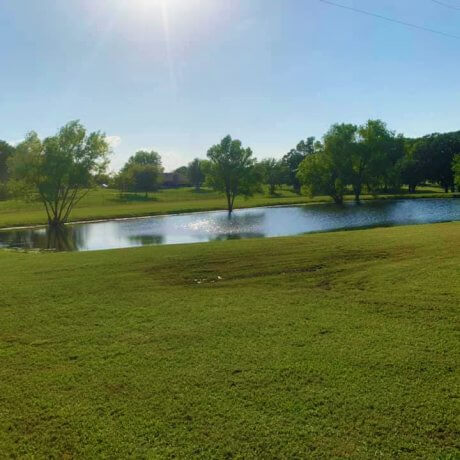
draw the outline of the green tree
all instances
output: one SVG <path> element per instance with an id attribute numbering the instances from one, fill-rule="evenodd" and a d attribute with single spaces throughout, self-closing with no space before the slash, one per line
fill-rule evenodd
<path id="1" fill-rule="evenodd" d="M 240 195 L 247 196 L 252 195 L 255 191 L 260 189 L 260 178 L 256 167 L 255 166 L 256 161 L 252 155 L 252 150 L 249 148 L 243 148 L 241 141 L 232 139 L 230 134 L 222 139 L 220 143 L 211 147 L 207 153 L 209 161 L 206 165 L 206 179 L 209 185 L 215 189 L 224 193 L 227 200 L 227 206 L 229 214 L 233 211 L 235 198 Z"/>
<path id="2" fill-rule="evenodd" d="M 57 135 L 46 138 L 42 142 L 34 132 L 29 133 L 24 141 L 17 146 L 15 154 L 9 159 L 9 167 L 14 180 L 24 184 L 24 188 L 37 193 L 45 208 L 50 226 L 59 226 L 67 221 L 72 210 L 75 206 L 88 192 L 94 184 L 94 176 L 105 171 L 108 161 L 109 147 L 104 135 L 99 132 L 87 133 L 85 128 L 77 121 L 72 121 L 59 130 Z"/>
<path id="3" fill-rule="evenodd" d="M 158 153 L 154 151 L 150 151 L 140 150 L 130 157 L 122 169 L 126 169 L 133 165 L 150 166 L 154 166 L 158 168 L 162 173 L 163 169 L 162 166 L 161 157 Z"/>
<path id="4" fill-rule="evenodd" d="M 364 184 L 368 184 L 369 188 L 375 189 L 383 182 L 386 189 L 390 182 L 394 183 L 398 181 L 393 175 L 392 171 L 395 165 L 396 161 L 403 153 L 401 149 L 398 151 L 397 146 L 401 145 L 395 138 L 395 134 L 389 130 L 384 122 L 380 120 L 369 120 L 357 129 L 357 139 L 354 140 L 355 146 L 350 150 L 351 172 L 350 181 L 352 186 L 356 201 L 359 202 L 360 196 Z"/>
<path id="5" fill-rule="evenodd" d="M 122 192 L 130 191 L 131 192 L 142 192 L 147 197 L 149 192 L 157 191 L 162 181 L 163 169 L 160 155 L 154 151 L 150 151 L 140 150 L 130 157 L 117 176 L 115 181 L 116 187 Z"/>
<path id="6" fill-rule="evenodd" d="M 129 167 L 128 171 L 132 178 L 133 191 L 144 193 L 147 198 L 149 192 L 152 192 L 158 190 L 160 184 L 161 176 L 161 172 L 157 166 L 151 165 L 134 164 Z"/>
<path id="7" fill-rule="evenodd" d="M 194 187 L 196 191 L 199 191 L 201 187 L 205 180 L 205 176 L 203 168 L 203 160 L 196 158 L 188 164 L 187 171 L 187 176 Z"/>
<path id="8" fill-rule="evenodd" d="M 353 176 L 351 156 L 357 145 L 357 126 L 350 124 L 334 124 L 324 136 L 322 146 L 316 144 L 314 153 L 306 157 L 299 166 L 298 177 L 301 182 L 308 190 L 312 196 L 322 194 L 326 194 L 332 197 L 335 203 L 342 204 L 346 186 L 350 183 Z"/>
<path id="9" fill-rule="evenodd" d="M 116 182 L 116 186 L 122 192 L 131 191 L 129 192 L 144 193 L 147 198 L 149 192 L 153 192 L 158 190 L 161 183 L 162 173 L 158 166 L 150 164 L 139 164 L 133 163 L 128 166 L 123 168 L 117 177 Z"/>
<path id="10" fill-rule="evenodd" d="M 307 155 L 314 153 L 315 137 L 308 137 L 306 141 L 302 140 L 298 143 L 295 149 L 291 149 L 288 153 L 283 156 L 283 161 L 285 165 L 287 172 L 287 183 L 293 187 L 295 193 L 300 194 L 301 188 L 301 184 L 297 175 L 298 169 L 301 162 L 305 159 Z"/>
<path id="11" fill-rule="evenodd" d="M 454 175 L 452 169 L 452 163 L 455 155 L 460 152 L 460 131 L 441 134 L 435 133 L 413 140 L 409 144 L 408 155 L 414 170 L 416 170 L 420 176 L 420 182 L 427 181 L 441 185 L 446 192 L 454 188 Z"/>
<path id="12" fill-rule="evenodd" d="M 454 182 L 458 190 L 460 191 L 460 153 L 455 155 L 453 161 L 452 166 L 454 177 Z"/>
<path id="13" fill-rule="evenodd" d="M 1 140 L 0 141 L 0 199 L 8 197 L 8 189 L 7 182 L 9 177 L 7 164 L 9 158 L 15 153 L 15 148 L 6 142 Z"/>
<path id="14" fill-rule="evenodd" d="M 182 166 L 174 170 L 174 173 L 178 174 L 182 176 L 187 177 L 188 171 L 188 166 Z"/>
<path id="15" fill-rule="evenodd" d="M 0 181 L 6 182 L 8 175 L 8 169 L 7 165 L 8 159 L 15 153 L 15 148 L 5 141 L 0 140 Z"/>
<path id="16" fill-rule="evenodd" d="M 285 167 L 282 161 L 279 161 L 273 158 L 269 158 L 263 160 L 258 163 L 258 167 L 260 168 L 262 178 L 264 183 L 268 185 L 270 195 L 274 195 L 277 186 L 281 186 L 285 177 Z"/>

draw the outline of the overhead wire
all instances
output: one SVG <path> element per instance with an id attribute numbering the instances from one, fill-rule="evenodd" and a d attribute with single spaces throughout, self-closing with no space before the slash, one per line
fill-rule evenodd
<path id="1" fill-rule="evenodd" d="M 432 2 L 445 7 L 448 8 L 453 9 L 455 10 L 460 11 L 460 6 L 451 5 L 439 0 L 431 0 Z"/>
<path id="2" fill-rule="evenodd" d="M 368 11 L 334 2 L 330 0 L 317 0 L 323 3 L 336 7 L 348 10 L 353 12 L 362 14 L 374 17 L 390 22 L 424 31 L 443 36 L 460 40 L 460 35 L 456 35 L 423 26 L 392 18 Z"/>

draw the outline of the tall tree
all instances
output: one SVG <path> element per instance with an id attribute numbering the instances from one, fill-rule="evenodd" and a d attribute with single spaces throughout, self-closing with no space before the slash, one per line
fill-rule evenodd
<path id="1" fill-rule="evenodd" d="M 128 191 L 145 193 L 145 197 L 147 197 L 149 192 L 153 192 L 158 190 L 161 182 L 161 172 L 157 166 L 146 164 L 131 164 L 128 168 L 124 169 L 121 174 L 123 175 L 122 182 Z"/>
<path id="2" fill-rule="evenodd" d="M 229 215 L 233 210 L 235 198 L 240 195 L 249 196 L 260 189 L 260 179 L 255 165 L 256 161 L 252 155 L 252 150 L 249 148 L 243 148 L 241 141 L 232 139 L 230 134 L 222 139 L 220 143 L 213 146 L 208 150 L 207 154 L 209 161 L 206 166 L 206 178 L 208 183 L 215 189 L 224 193 L 226 197 Z"/>
<path id="3" fill-rule="evenodd" d="M 15 148 L 5 141 L 0 140 L 0 181 L 6 181 L 8 177 L 8 172 L 7 163 L 9 158 L 14 154 Z"/>
<path id="4" fill-rule="evenodd" d="M 454 178 L 452 168 L 452 162 L 455 154 L 460 153 L 460 131 L 441 134 L 436 133 L 417 139 L 412 148 L 412 157 L 419 162 L 426 180 L 439 184 L 448 192 L 449 188 L 453 188 L 454 182 Z"/>
<path id="5" fill-rule="evenodd" d="M 72 210 L 75 206 L 88 192 L 94 184 L 94 176 L 106 170 L 108 159 L 109 147 L 104 135 L 99 132 L 87 133 L 85 128 L 77 121 L 72 121 L 67 124 L 54 136 L 46 138 L 42 142 L 34 132 L 29 133 L 24 141 L 17 146 L 15 154 L 9 160 L 10 171 L 14 179 L 22 183 L 30 190 L 38 194 L 45 208 L 50 226 L 59 226 L 67 221 Z"/>
<path id="6" fill-rule="evenodd" d="M 283 162 L 273 158 L 269 158 L 263 160 L 258 163 L 264 183 L 268 185 L 270 195 L 274 195 L 277 186 L 281 186 L 285 177 L 285 168 Z"/>
<path id="7" fill-rule="evenodd" d="M 161 157 L 158 153 L 154 151 L 150 151 L 140 150 L 130 157 L 122 169 L 126 169 L 135 164 L 135 165 L 148 166 L 146 165 L 158 167 L 161 171 L 163 170 L 162 166 Z"/>
<path id="8" fill-rule="evenodd" d="M 134 192 L 142 192 L 147 196 L 149 192 L 157 191 L 159 187 L 162 179 L 163 168 L 160 155 L 154 151 L 150 151 L 140 150 L 130 157 L 117 176 L 115 182 L 121 192 L 129 191 Z"/>
<path id="9" fill-rule="evenodd" d="M 187 175 L 191 183 L 195 188 L 196 191 L 199 191 L 205 179 L 205 176 L 203 168 L 203 161 L 197 158 L 196 157 L 193 161 L 188 164 L 187 171 Z"/>
<path id="10" fill-rule="evenodd" d="M 355 141 L 355 146 L 351 151 L 351 176 L 350 180 L 355 195 L 355 199 L 358 203 L 364 183 L 375 189 L 383 182 L 387 188 L 389 183 L 396 181 L 392 176 L 391 171 L 395 164 L 397 159 L 403 154 L 402 150 L 398 151 L 397 146 L 402 144 L 396 142 L 394 133 L 389 130 L 384 122 L 380 120 L 369 120 L 364 124 L 359 127 L 357 133 L 358 137 Z"/>
<path id="11" fill-rule="evenodd" d="M 453 161 L 452 166 L 454 177 L 454 182 L 456 186 L 458 191 L 460 191 L 460 153 L 454 156 L 454 160 Z"/>
<path id="12" fill-rule="evenodd" d="M 5 141 L 0 140 L 0 199 L 6 198 L 8 195 L 8 185 L 7 183 L 9 175 L 8 170 L 8 159 L 14 154 L 15 148 L 9 144 Z"/>
<path id="13" fill-rule="evenodd" d="M 351 183 L 352 173 L 352 165 L 351 158 L 353 152 L 356 148 L 357 130 L 357 126 L 350 124 L 335 124 L 329 130 L 323 138 L 323 144 L 321 147 L 317 144 L 315 153 L 306 157 L 299 167 L 298 178 L 306 187 L 309 191 L 311 195 L 326 194 L 332 197 L 336 204 L 342 204 L 347 184 Z"/>
<path id="14" fill-rule="evenodd" d="M 314 153 L 315 137 L 308 137 L 305 141 L 301 140 L 297 145 L 295 149 L 291 149 L 287 154 L 283 156 L 283 161 L 286 166 L 287 172 L 288 184 L 292 186 L 295 193 L 300 193 L 301 189 L 301 184 L 297 175 L 298 169 L 301 162 L 305 159 L 307 155 Z"/>

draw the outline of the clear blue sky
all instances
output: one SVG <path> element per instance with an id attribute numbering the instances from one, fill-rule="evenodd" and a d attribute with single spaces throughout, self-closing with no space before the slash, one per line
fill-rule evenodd
<path id="1" fill-rule="evenodd" d="M 204 157 L 208 147 L 229 133 L 251 147 L 258 158 L 270 156 L 280 157 L 301 139 L 311 135 L 320 137 L 333 122 L 362 122 L 369 118 L 383 118 L 392 129 L 410 136 L 460 129 L 460 40 L 413 29 L 331 6 L 314 0 L 0 0 L 0 139 L 17 142 L 27 131 L 35 130 L 42 136 L 51 135 L 68 120 L 79 119 L 91 130 L 101 130 L 111 137 L 114 148 L 112 167 L 117 170 L 135 150 L 150 147 L 161 153 L 166 170 L 185 164 L 196 156 Z M 460 36 L 460 0 L 442 0 L 458 9 L 444 7 L 431 0 L 333 0 L 339 3 Z"/>

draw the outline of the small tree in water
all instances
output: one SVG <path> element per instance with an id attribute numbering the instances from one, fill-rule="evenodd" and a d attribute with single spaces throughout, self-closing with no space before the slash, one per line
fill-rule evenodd
<path id="1" fill-rule="evenodd" d="M 85 128 L 77 121 L 72 121 L 63 127 L 56 136 L 49 137 L 41 141 L 35 132 L 29 133 L 24 141 L 17 146 L 16 151 L 9 162 L 9 166 L 13 180 L 22 185 L 21 190 L 37 194 L 45 208 L 50 226 L 58 226 L 64 224 L 68 219 L 73 208 L 89 191 L 94 184 L 94 176 L 105 171 L 108 161 L 109 147 L 104 135 L 99 132 L 94 132 L 88 135 Z"/>
<path id="2" fill-rule="evenodd" d="M 252 156 L 252 150 L 249 148 L 243 148 L 240 140 L 233 140 L 229 134 L 220 143 L 211 147 L 207 153 L 209 161 L 206 165 L 206 175 L 207 181 L 214 189 L 225 193 L 227 201 L 227 206 L 229 214 L 233 211 L 234 202 L 237 195 L 249 196 L 260 189 L 260 178 L 256 167 L 255 166 L 256 161 Z"/>

